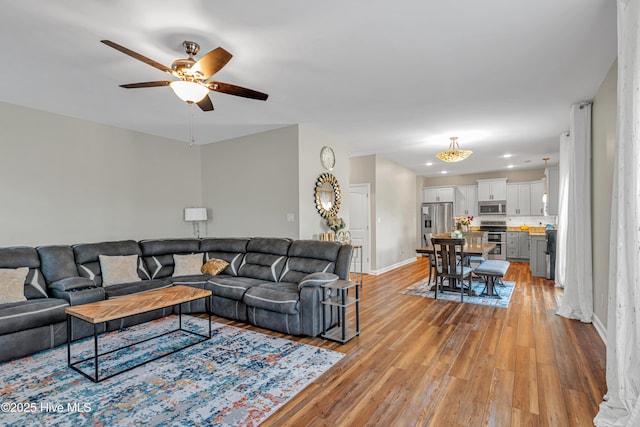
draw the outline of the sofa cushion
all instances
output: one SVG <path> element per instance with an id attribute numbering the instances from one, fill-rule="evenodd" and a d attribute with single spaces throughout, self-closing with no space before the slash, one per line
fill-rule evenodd
<path id="1" fill-rule="evenodd" d="M 198 239 L 155 239 L 139 241 L 140 247 L 145 265 L 151 279 L 161 279 L 169 277 L 174 274 L 175 263 L 173 255 L 176 254 L 182 255 L 200 252 Z"/>
<path id="2" fill-rule="evenodd" d="M 183 255 L 175 254 L 173 255 L 174 261 L 174 270 L 172 276 L 175 277 L 181 276 L 196 275 L 201 273 L 201 269 L 204 263 L 202 253 L 197 253 L 195 254 L 191 254 Z"/>
<path id="3" fill-rule="evenodd" d="M 287 259 L 285 255 L 279 255 L 260 253 L 256 253 L 250 252 L 245 255 L 243 262 L 238 272 L 238 276 L 259 279 L 263 281 L 278 281 Z"/>
<path id="4" fill-rule="evenodd" d="M 205 253 L 205 260 L 216 259 L 222 259 L 230 264 L 220 273 L 227 275 L 234 276 L 238 276 L 238 270 L 241 264 L 250 239 L 238 238 L 207 238 L 200 241 L 200 251 Z"/>
<path id="5" fill-rule="evenodd" d="M 242 277 L 236 277 L 223 275 L 219 275 L 209 279 L 205 288 L 212 291 L 213 295 L 219 296 L 234 300 L 241 301 L 247 289 L 258 285 L 265 282 L 264 280 Z"/>
<path id="6" fill-rule="evenodd" d="M 128 283 L 123 283 L 105 287 L 105 295 L 107 299 L 117 298 L 122 296 L 140 293 L 156 289 L 163 289 L 172 286 L 172 283 L 167 280 L 153 279 L 151 280 L 147 280 Z"/>
<path id="7" fill-rule="evenodd" d="M 243 300 L 248 307 L 254 307 L 276 312 L 288 314 L 298 314 L 298 309 L 299 297 L 298 286 L 296 283 L 282 282 L 277 283 L 264 283 L 246 290 Z"/>
<path id="8" fill-rule="evenodd" d="M 24 294 L 25 286 L 24 286 L 27 275 L 30 270 L 26 267 L 12 269 L 0 268 L 0 304 L 13 303 L 27 300 Z"/>
<path id="9" fill-rule="evenodd" d="M 319 287 L 326 284 L 337 281 L 340 277 L 338 275 L 331 273 L 326 273 L 318 272 L 309 274 L 301 279 L 298 283 L 298 288 L 301 289 L 304 287 Z"/>
<path id="10" fill-rule="evenodd" d="M 65 310 L 69 305 L 65 300 L 53 298 L 47 299 L 38 299 L 0 305 L 0 335 L 2 335 L 62 322 L 66 320 Z"/>
<path id="11" fill-rule="evenodd" d="M 132 255 L 141 255 L 141 250 L 136 241 L 129 240 L 124 241 L 102 242 L 98 243 L 78 244 L 73 246 L 73 250 L 78 273 L 81 276 L 94 280 L 95 284 L 101 287 L 103 279 L 99 261 L 99 255 L 115 256 Z M 148 279 L 149 275 L 141 259 L 138 259 L 137 268 L 138 278 L 143 280 Z"/>
<path id="12" fill-rule="evenodd" d="M 299 240 L 293 242 L 289 248 L 287 261 L 282 273 L 280 280 L 288 282 L 299 282 L 306 276 L 311 273 L 318 272 L 334 273 L 335 267 L 335 262 L 341 247 L 340 243 L 333 242 L 306 240 Z"/>
<path id="13" fill-rule="evenodd" d="M 207 274 L 212 276 L 220 274 L 223 270 L 224 271 L 230 264 L 226 261 L 220 259 L 214 258 L 209 260 L 201 267 L 201 271 L 203 274 Z"/>
<path id="14" fill-rule="evenodd" d="M 68 245 L 53 245 L 37 247 L 36 249 L 40 259 L 42 273 L 47 283 L 49 284 L 65 278 L 78 276 L 77 266 L 76 266 L 72 247 Z"/>
<path id="15" fill-rule="evenodd" d="M 211 276 L 207 274 L 197 274 L 195 275 L 190 275 L 175 277 L 169 277 L 162 280 L 170 281 L 174 285 L 182 285 L 193 286 L 201 288 L 207 283 Z"/>
<path id="16" fill-rule="evenodd" d="M 138 275 L 137 270 L 138 255 L 115 256 L 99 255 L 100 268 L 102 273 L 103 287 L 111 286 L 122 283 L 127 283 L 141 281 L 141 279 Z"/>
<path id="17" fill-rule="evenodd" d="M 40 260 L 37 252 L 34 247 L 16 247 L 0 248 L 0 268 L 12 268 L 28 267 L 29 271 L 25 280 L 24 287 L 24 296 L 28 299 L 48 298 L 45 282 L 40 271 Z"/>

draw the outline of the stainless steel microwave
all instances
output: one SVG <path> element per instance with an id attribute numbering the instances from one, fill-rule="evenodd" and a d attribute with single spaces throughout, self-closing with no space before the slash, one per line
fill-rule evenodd
<path id="1" fill-rule="evenodd" d="M 501 215 L 506 216 L 506 201 L 479 201 L 478 204 L 478 215 Z"/>

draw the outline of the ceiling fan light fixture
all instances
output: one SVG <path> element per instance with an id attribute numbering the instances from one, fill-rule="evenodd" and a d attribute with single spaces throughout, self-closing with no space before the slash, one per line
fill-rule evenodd
<path id="1" fill-rule="evenodd" d="M 470 150 L 466 150 L 460 149 L 458 142 L 457 143 L 458 137 L 450 137 L 451 142 L 448 150 L 441 152 L 437 153 L 436 156 L 440 160 L 448 163 L 461 161 L 469 157 L 473 152 Z"/>
<path id="2" fill-rule="evenodd" d="M 174 92 L 179 98 L 188 103 L 197 103 L 203 99 L 209 92 L 209 89 L 205 86 L 195 82 L 178 80 L 170 83 L 170 86 Z"/>

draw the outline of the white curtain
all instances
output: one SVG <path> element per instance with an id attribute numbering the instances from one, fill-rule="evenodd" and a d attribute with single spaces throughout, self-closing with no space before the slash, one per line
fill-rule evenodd
<path id="1" fill-rule="evenodd" d="M 560 158 L 560 181 L 564 183 L 564 192 L 560 194 L 559 227 L 565 228 L 564 249 L 561 256 L 565 271 L 561 276 L 564 293 L 559 302 L 557 314 L 587 323 L 592 322 L 593 306 L 591 224 L 591 202 L 590 189 L 591 169 L 590 165 L 591 141 L 591 103 L 575 104 L 570 108 L 570 131 L 565 146 L 567 160 Z"/>
<path id="2" fill-rule="evenodd" d="M 555 281 L 556 287 L 564 287 L 565 280 L 567 248 L 568 242 L 567 238 L 568 216 L 568 205 L 569 163 L 570 147 L 571 145 L 569 131 L 560 135 L 559 164 L 559 192 L 558 219 L 556 243 L 556 258 Z"/>
<path id="3" fill-rule="evenodd" d="M 607 337 L 607 364 L 606 369 L 608 392 L 593 423 L 598 427 L 611 426 L 640 427 L 640 240 L 640 131 L 640 0 L 618 0 L 618 32 L 617 139 L 612 202 L 612 215 L 609 269 L 609 295 Z"/>

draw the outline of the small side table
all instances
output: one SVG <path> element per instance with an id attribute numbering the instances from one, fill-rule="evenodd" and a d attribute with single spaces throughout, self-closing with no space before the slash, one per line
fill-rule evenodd
<path id="1" fill-rule="evenodd" d="M 338 280 L 321 286 L 323 287 L 322 297 L 322 305 L 329 307 L 329 313 L 334 306 L 338 311 L 338 320 L 337 325 L 327 330 L 326 327 L 326 308 L 322 311 L 323 321 L 323 330 L 322 337 L 328 339 L 344 344 L 355 336 L 359 336 L 359 283 L 343 280 Z M 347 308 L 352 306 L 355 308 L 355 328 L 347 326 Z M 355 296 L 349 296 L 348 292 L 350 288 L 355 288 Z"/>

